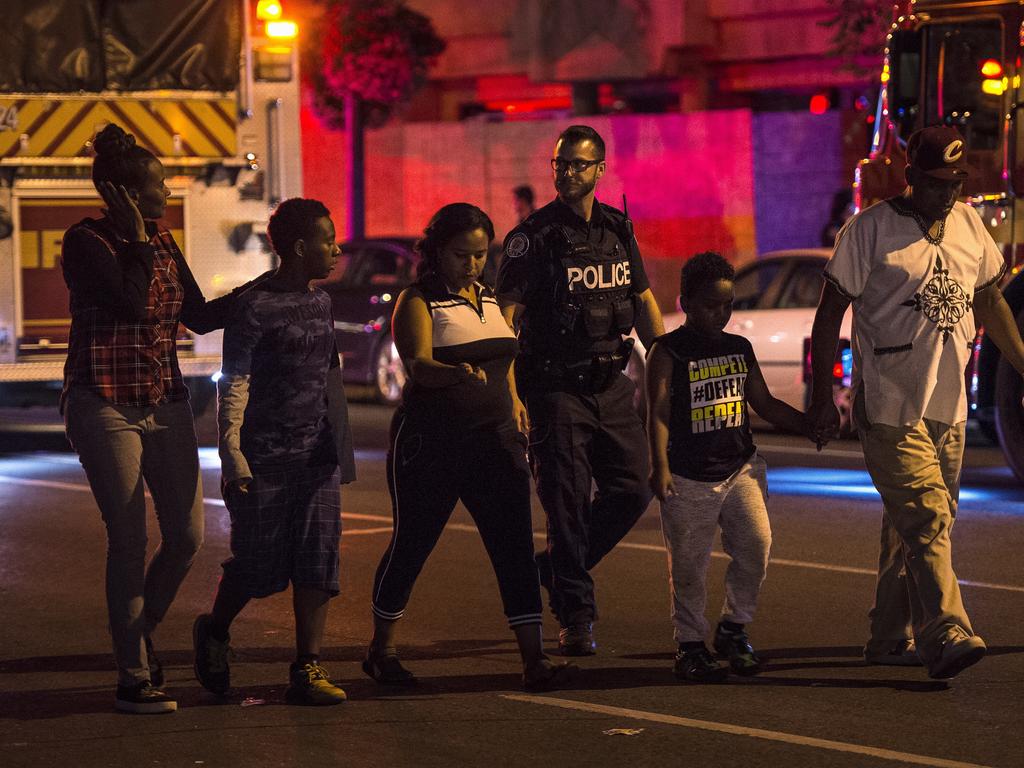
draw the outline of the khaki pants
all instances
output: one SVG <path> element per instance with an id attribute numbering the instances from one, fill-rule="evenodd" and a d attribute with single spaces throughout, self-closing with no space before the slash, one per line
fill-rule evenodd
<path id="1" fill-rule="evenodd" d="M 106 591 L 109 619 L 120 685 L 133 685 L 150 678 L 144 639 L 163 619 L 203 540 L 203 504 L 197 445 L 191 409 L 187 401 L 170 402 L 156 407 L 117 406 L 84 389 L 71 389 L 64 411 L 68 439 L 78 453 L 107 530 Z M 151 492 L 161 534 L 161 544 L 146 567 L 147 532 L 144 481 Z"/>
<path id="2" fill-rule="evenodd" d="M 964 441 L 964 422 L 952 426 L 926 419 L 911 425 L 896 427 L 867 421 L 861 392 L 855 400 L 855 417 L 869 474 L 884 503 L 875 605 L 870 611 L 871 635 L 865 651 L 868 655 L 887 652 L 897 641 L 914 637 L 920 658 L 927 665 L 934 663 L 949 632 L 956 626 L 973 635 L 952 565 L 950 532 L 956 516 Z"/>

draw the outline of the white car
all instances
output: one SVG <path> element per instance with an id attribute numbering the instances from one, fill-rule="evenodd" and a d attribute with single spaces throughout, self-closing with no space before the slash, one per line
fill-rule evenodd
<path id="1" fill-rule="evenodd" d="M 734 311 L 726 331 L 746 337 L 751 343 L 769 389 L 774 396 L 803 411 L 808 403 L 809 379 L 807 375 L 809 339 L 823 284 L 822 271 L 832 252 L 828 249 L 808 248 L 770 252 L 738 270 L 734 281 L 735 293 Z M 834 393 L 843 418 L 843 431 L 849 430 L 851 356 L 850 347 L 852 313 L 848 309 L 841 328 L 841 342 L 834 370 Z M 642 387 L 644 348 L 638 339 L 635 353 L 626 372 Z M 665 330 L 670 332 L 684 323 L 685 313 L 678 311 L 664 315 Z M 764 421 L 754 418 L 753 423 L 764 425 Z"/>

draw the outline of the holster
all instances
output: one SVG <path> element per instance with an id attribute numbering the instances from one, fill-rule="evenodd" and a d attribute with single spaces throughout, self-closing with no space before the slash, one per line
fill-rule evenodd
<path id="1" fill-rule="evenodd" d="M 633 338 L 625 338 L 614 352 L 598 354 L 590 358 L 567 364 L 559 360 L 527 358 L 520 370 L 525 373 L 528 369 L 532 374 L 532 384 L 548 387 L 556 387 L 571 391 L 590 394 L 600 393 L 608 389 L 615 381 L 619 372 L 626 368 L 635 342 Z"/>

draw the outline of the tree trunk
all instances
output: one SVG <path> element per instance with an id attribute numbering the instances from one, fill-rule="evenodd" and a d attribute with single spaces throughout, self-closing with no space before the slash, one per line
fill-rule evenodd
<path id="1" fill-rule="evenodd" d="M 365 181 L 364 158 L 364 123 L 360 98 L 348 93 L 345 100 L 345 108 L 347 135 L 346 139 L 347 167 L 347 199 L 348 205 L 346 235 L 349 240 L 362 239 L 365 235 Z"/>

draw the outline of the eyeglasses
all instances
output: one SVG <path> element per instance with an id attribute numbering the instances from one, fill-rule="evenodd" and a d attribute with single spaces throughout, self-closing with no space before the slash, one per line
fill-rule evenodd
<path id="1" fill-rule="evenodd" d="M 552 158 L 550 162 L 553 170 L 559 173 L 564 173 L 570 168 L 574 174 L 578 174 L 582 173 L 593 166 L 603 162 L 603 159 L 588 160 L 580 159 L 566 160 L 562 158 Z"/>

